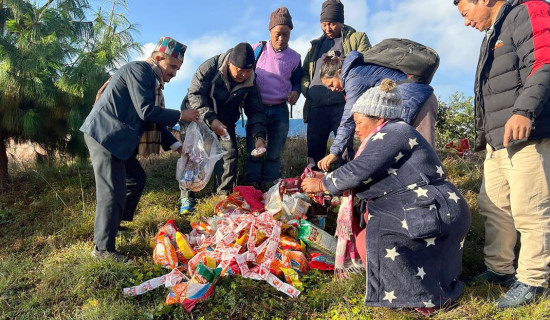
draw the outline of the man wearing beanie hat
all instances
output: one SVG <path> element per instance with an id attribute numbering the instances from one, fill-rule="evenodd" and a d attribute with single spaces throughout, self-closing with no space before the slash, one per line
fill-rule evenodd
<path id="1" fill-rule="evenodd" d="M 346 267 L 351 258 L 346 259 L 346 248 L 356 248 L 368 275 L 366 285 L 368 289 L 363 303 L 370 307 L 413 308 L 424 315 L 428 315 L 444 305 L 457 299 L 463 293 L 463 284 L 458 279 L 461 272 L 463 243 L 470 226 L 470 211 L 466 201 L 455 186 L 448 180 L 443 166 L 433 148 L 415 129 L 400 119 L 401 111 L 401 97 L 394 80 L 384 79 L 381 85 L 368 90 L 359 97 L 352 108 L 357 134 L 362 142 L 355 158 L 327 175 L 316 173 L 314 178 L 305 178 L 302 183 L 303 190 L 310 193 L 325 192 L 338 196 L 343 194 L 337 229 L 338 242 L 336 251 L 335 270 L 354 272 Z M 360 207 L 365 209 L 362 215 L 363 223 L 354 224 L 352 210 L 344 210 L 353 206 L 354 193 L 361 202 Z M 366 227 L 358 233 L 361 225 Z"/>
<path id="2" fill-rule="evenodd" d="M 221 139 L 222 148 L 227 152 L 216 164 L 213 172 L 215 185 L 217 193 L 226 195 L 232 192 L 237 180 L 237 164 L 238 152 L 235 128 L 243 109 L 247 117 L 247 134 L 254 139 L 254 146 L 258 149 L 265 148 L 266 131 L 265 126 L 265 116 L 253 68 L 255 62 L 253 48 L 247 43 L 239 43 L 233 48 L 224 53 L 215 56 L 207 60 L 199 66 L 192 79 L 190 86 L 181 106 L 183 110 L 188 109 L 199 110 L 201 117 Z M 193 211 L 195 203 L 194 193 L 185 189 L 180 184 L 181 196 L 180 214 Z M 182 125 L 182 134 L 185 134 L 185 127 Z"/>
<path id="3" fill-rule="evenodd" d="M 323 35 L 317 39 L 311 40 L 311 46 L 304 60 L 301 84 L 301 89 L 306 99 L 303 111 L 304 122 L 308 123 L 307 130 L 308 166 L 316 167 L 317 162 L 325 156 L 329 136 L 331 132 L 336 133 L 344 110 L 345 100 L 343 92 L 333 92 L 324 86 L 319 77 L 320 69 L 324 55 L 331 50 L 342 52 L 346 55 L 353 50 L 364 53 L 371 47 L 367 35 L 363 32 L 358 32 L 350 26 L 344 25 L 344 5 L 338 0 L 328 0 L 323 2 L 320 19 Z M 341 159 L 348 160 L 353 154 L 353 146 L 350 141 L 347 150 Z"/>
<path id="4" fill-rule="evenodd" d="M 182 64 L 186 46 L 169 37 L 162 37 L 151 56 L 145 61 L 135 61 L 122 66 L 100 90 L 97 100 L 80 129 L 84 134 L 84 139 L 88 147 L 96 181 L 96 193 L 97 203 L 94 230 L 94 248 L 91 254 L 98 258 L 112 257 L 119 261 L 126 261 L 126 256 L 115 251 L 115 239 L 122 220 L 131 221 L 145 185 L 145 172 L 136 158 L 140 139 L 146 130 L 158 132 L 159 142 L 166 151 L 170 149 L 181 152 L 181 145 L 166 127 L 175 125 L 179 121 L 198 121 L 200 113 L 195 110 L 178 111 L 164 108 L 164 100 L 162 92 L 165 83 L 170 81 L 176 74 Z"/>
<path id="5" fill-rule="evenodd" d="M 298 99 L 300 94 L 300 83 L 302 72 L 300 55 L 288 46 L 291 31 L 293 27 L 292 18 L 287 8 L 282 6 L 271 13 L 268 27 L 270 36 L 270 42 L 263 41 L 253 45 L 256 55 L 256 79 L 261 94 L 264 112 L 266 113 L 267 139 L 268 140 L 266 157 L 263 161 L 257 157 L 253 157 L 250 153 L 255 147 L 255 143 L 250 132 L 247 133 L 247 145 L 248 155 L 245 178 L 245 184 L 254 186 L 258 189 L 265 190 L 269 189 L 280 176 L 281 162 L 281 154 L 285 144 L 289 128 L 289 115 L 288 104 L 292 107 Z"/>

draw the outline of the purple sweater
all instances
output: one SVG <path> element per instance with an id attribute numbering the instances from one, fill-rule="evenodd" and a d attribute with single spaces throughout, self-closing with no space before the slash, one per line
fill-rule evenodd
<path id="1" fill-rule="evenodd" d="M 300 92 L 301 64 L 301 59 L 300 54 L 290 48 L 284 50 L 279 52 L 275 52 L 270 42 L 267 42 L 263 49 L 256 66 L 256 79 L 261 95 L 263 104 L 279 104 L 286 101 L 290 92 L 293 90 Z M 260 45 L 260 43 L 253 44 L 253 50 Z"/>

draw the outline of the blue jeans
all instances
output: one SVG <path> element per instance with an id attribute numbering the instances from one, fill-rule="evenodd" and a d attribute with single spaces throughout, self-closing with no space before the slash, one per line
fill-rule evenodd
<path id="1" fill-rule="evenodd" d="M 247 126 L 247 131 L 246 135 L 247 141 L 247 149 L 248 153 L 246 166 L 245 183 L 249 184 L 256 183 L 271 183 L 280 178 L 281 164 L 281 156 L 287 137 L 289 129 L 289 111 L 286 102 L 285 103 L 270 106 L 264 105 L 264 111 L 266 115 L 267 143 L 267 151 L 265 159 L 253 157 L 249 154 L 255 147 L 254 139 Z M 262 170 L 262 160 L 263 162 L 263 173 Z"/>

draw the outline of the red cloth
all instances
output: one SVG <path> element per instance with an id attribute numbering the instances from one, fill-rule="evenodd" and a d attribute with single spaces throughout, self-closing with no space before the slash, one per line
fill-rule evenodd
<path id="1" fill-rule="evenodd" d="M 254 212 L 260 212 L 264 211 L 264 205 L 262 202 L 263 198 L 262 195 L 262 191 L 258 190 L 251 186 L 234 186 L 234 192 L 238 191 L 250 207 L 250 210 Z"/>

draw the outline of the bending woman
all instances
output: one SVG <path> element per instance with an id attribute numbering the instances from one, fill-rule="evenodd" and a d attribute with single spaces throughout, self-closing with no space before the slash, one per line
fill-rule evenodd
<path id="1" fill-rule="evenodd" d="M 435 123 L 438 105 L 437 99 L 433 93 L 433 89 L 429 84 L 432 78 L 423 78 L 412 75 L 408 75 L 398 70 L 364 62 L 363 55 L 356 51 L 350 52 L 345 59 L 340 58 L 340 52 L 331 50 L 324 59 L 320 72 L 321 82 L 332 91 L 345 91 L 346 99 L 343 115 L 334 140 L 330 148 L 330 153 L 318 162 L 317 166 L 322 170 L 327 171 L 331 163 L 339 159 L 349 145 L 349 141 L 353 138 L 353 133 L 355 129 L 351 109 L 356 100 L 367 90 L 379 84 L 382 79 L 387 78 L 397 81 L 404 81 L 399 86 L 402 102 L 402 110 L 399 117 L 419 131 L 424 138 L 435 148 Z M 353 156 L 353 150 L 348 150 L 348 154 Z"/>
<path id="2" fill-rule="evenodd" d="M 458 190 L 447 178 L 443 166 L 432 147 L 414 128 L 399 119 L 401 112 L 401 99 L 395 82 L 385 78 L 379 87 L 370 88 L 354 104 L 352 110 L 356 133 L 362 142 L 355 159 L 323 177 L 305 178 L 302 185 L 305 192 L 316 192 L 327 191 L 334 195 L 340 195 L 351 188 L 358 197 L 365 212 L 362 222 L 367 226 L 356 236 L 356 247 L 366 267 L 367 283 L 365 305 L 389 307 L 413 307 L 424 313 L 458 298 L 463 290 L 463 284 L 457 279 L 462 269 L 462 253 L 464 240 L 470 225 L 470 212 L 466 202 Z M 341 211 L 338 218 L 338 227 L 340 229 Z"/>

